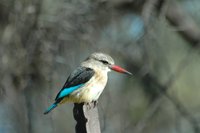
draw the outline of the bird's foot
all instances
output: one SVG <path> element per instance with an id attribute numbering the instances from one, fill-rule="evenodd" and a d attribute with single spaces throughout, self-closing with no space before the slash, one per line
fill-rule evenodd
<path id="1" fill-rule="evenodd" d="M 88 102 L 87 104 L 86 102 L 86 106 L 89 111 L 92 107 L 92 102 Z"/>
<path id="2" fill-rule="evenodd" d="M 86 103 L 87 109 L 91 109 L 96 107 L 98 103 L 98 101 L 91 101 L 93 102 Z"/>
<path id="3" fill-rule="evenodd" d="M 94 108 L 98 105 L 98 101 L 92 101 L 93 105 L 93 109 Z"/>

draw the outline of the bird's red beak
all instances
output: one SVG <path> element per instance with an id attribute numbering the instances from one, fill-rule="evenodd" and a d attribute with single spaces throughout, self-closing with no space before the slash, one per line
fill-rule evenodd
<path id="1" fill-rule="evenodd" d="M 111 65 L 110 68 L 111 69 L 115 71 L 120 73 L 124 73 L 127 74 L 132 75 L 132 73 L 124 69 L 119 66 L 115 65 Z"/>

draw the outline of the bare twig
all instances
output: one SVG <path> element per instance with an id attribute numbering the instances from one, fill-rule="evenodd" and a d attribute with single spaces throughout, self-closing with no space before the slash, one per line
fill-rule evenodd
<path id="1" fill-rule="evenodd" d="M 174 1 L 170 1 L 166 12 L 166 17 L 169 22 L 173 25 L 179 28 L 180 30 L 178 31 L 183 38 L 187 41 L 191 43 L 188 43 L 193 46 L 198 46 L 199 48 L 200 42 L 200 31 L 199 27 L 192 18 L 190 18 L 188 14 L 185 12 L 184 11 L 178 3 Z"/>
<path id="2" fill-rule="evenodd" d="M 187 65 L 185 64 L 188 64 L 189 58 L 188 58 L 191 52 L 189 49 L 187 53 L 181 62 L 179 64 L 176 69 L 175 73 L 172 73 L 165 85 L 161 85 L 158 80 L 155 77 L 149 76 L 150 83 L 151 82 L 156 86 L 159 88 L 160 92 L 161 95 L 157 97 L 157 98 L 146 112 L 144 116 L 139 122 L 136 126 L 135 128 L 135 132 L 133 133 L 141 133 L 146 126 L 146 125 L 152 116 L 155 114 L 159 107 L 162 102 L 163 95 L 164 96 L 166 96 L 174 105 L 179 113 L 190 122 L 193 128 L 195 133 L 199 133 L 199 128 L 197 120 L 191 115 L 180 101 L 174 97 L 170 96 L 167 92 L 167 90 L 171 87 L 178 77 L 180 77 L 180 76 L 184 69 Z"/>
<path id="3" fill-rule="evenodd" d="M 141 133 L 146 126 L 148 122 L 152 117 L 159 108 L 163 100 L 163 97 L 161 96 L 151 104 L 148 109 L 145 113 L 141 120 L 138 122 L 133 132 L 136 133 Z"/>
<path id="4" fill-rule="evenodd" d="M 152 13 L 155 13 L 155 9 L 157 4 L 158 4 L 159 0 L 147 0 L 144 4 L 142 12 L 142 16 L 144 21 L 147 26 L 152 16 Z"/>
<path id="5" fill-rule="evenodd" d="M 166 93 L 165 94 L 165 95 L 173 104 L 176 108 L 179 113 L 186 119 L 189 121 L 194 131 L 194 133 L 199 133 L 200 131 L 200 129 L 199 124 L 197 119 L 193 117 L 191 113 L 185 108 L 177 98 L 170 95 Z"/>

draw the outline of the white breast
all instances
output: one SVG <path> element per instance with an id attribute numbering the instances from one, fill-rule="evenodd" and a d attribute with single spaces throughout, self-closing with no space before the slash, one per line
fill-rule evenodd
<path id="1" fill-rule="evenodd" d="M 104 89 L 106 85 L 107 81 L 107 72 L 105 73 L 100 72 L 102 71 L 96 71 L 94 76 L 80 89 L 72 93 L 71 97 L 75 98 L 76 100 L 74 101 L 80 102 L 84 102 L 88 103 L 94 101 L 96 101 L 97 100 Z"/>
<path id="2" fill-rule="evenodd" d="M 86 90 L 85 95 L 86 99 L 90 100 L 95 101 L 99 98 L 100 95 L 103 91 L 105 87 L 106 83 L 106 82 L 102 84 L 103 83 L 98 83 L 96 82 L 95 84 L 91 85 L 92 86 L 85 89 Z"/>

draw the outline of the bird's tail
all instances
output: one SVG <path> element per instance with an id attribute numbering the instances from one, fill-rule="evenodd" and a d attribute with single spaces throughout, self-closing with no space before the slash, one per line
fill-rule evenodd
<path id="1" fill-rule="evenodd" d="M 53 103 L 44 113 L 44 114 L 48 114 L 50 112 L 56 107 L 57 107 L 57 103 Z"/>

